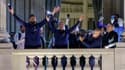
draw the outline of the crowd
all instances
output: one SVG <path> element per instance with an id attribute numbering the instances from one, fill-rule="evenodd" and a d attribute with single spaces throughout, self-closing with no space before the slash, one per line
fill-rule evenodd
<path id="1" fill-rule="evenodd" d="M 43 29 L 41 29 L 45 23 L 46 24 L 47 24 L 49 28 L 49 30 L 53 33 L 53 37 L 50 39 L 48 48 L 64 49 L 65 48 L 114 48 L 116 47 L 116 43 L 120 41 L 120 35 L 123 31 L 124 30 L 123 21 L 119 16 L 118 14 L 115 14 L 111 16 L 111 21 L 108 22 L 110 23 L 104 24 L 103 21 L 103 17 L 100 18 L 97 23 L 97 28 L 96 28 L 93 30 L 87 30 L 81 29 L 78 27 L 83 20 L 84 20 L 84 16 L 81 15 L 74 25 L 71 27 L 69 27 L 69 19 L 70 21 L 69 15 L 67 16 L 66 21 L 67 22 L 64 22 L 60 20 L 57 20 L 53 19 L 57 17 L 53 16 L 60 11 L 60 7 L 58 6 L 57 6 L 52 10 L 54 11 L 50 12 L 47 13 L 45 18 L 40 22 L 36 22 L 36 16 L 32 14 L 32 15 L 29 16 L 29 22 L 26 22 L 19 18 L 14 12 L 13 8 L 9 8 L 9 12 L 18 20 L 21 25 L 20 26 L 20 30 L 14 37 L 13 45 L 15 49 L 37 49 L 45 47 L 46 42 L 45 39 L 42 34 L 43 33 Z M 56 24 L 57 26 L 57 27 L 55 26 Z"/>

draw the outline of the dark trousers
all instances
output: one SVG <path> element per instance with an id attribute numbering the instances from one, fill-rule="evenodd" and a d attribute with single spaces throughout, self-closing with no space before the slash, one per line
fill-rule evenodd
<path id="1" fill-rule="evenodd" d="M 24 49 L 40 49 L 41 47 L 41 45 L 32 46 L 30 45 L 26 45 Z"/>
<path id="2" fill-rule="evenodd" d="M 16 49 L 17 49 L 17 46 L 15 42 L 12 42 L 13 48 Z"/>

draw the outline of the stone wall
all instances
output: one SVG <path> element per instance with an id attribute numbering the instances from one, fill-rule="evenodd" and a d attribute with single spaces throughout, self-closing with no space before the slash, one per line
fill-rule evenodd
<path id="1" fill-rule="evenodd" d="M 37 56 L 41 59 L 39 60 L 40 62 L 39 69 L 43 69 L 42 62 L 42 58 L 46 55 L 48 57 L 49 61 L 48 68 L 47 70 L 52 70 L 51 59 L 55 54 L 58 58 L 58 65 L 57 70 L 58 70 L 62 69 L 60 61 L 61 61 L 60 58 L 64 55 L 66 55 L 68 59 L 68 64 L 66 68 L 66 70 L 71 70 L 70 61 L 70 57 L 73 55 L 75 55 L 77 60 L 77 64 L 75 68 L 75 70 L 79 70 L 81 69 L 79 65 L 79 58 L 82 54 L 83 55 L 86 57 L 86 61 L 85 70 L 90 70 L 89 63 L 88 64 L 89 59 L 88 59 L 92 54 L 95 58 L 95 63 L 96 61 L 94 69 L 97 70 L 101 70 L 99 65 L 98 62 L 100 56 L 102 56 L 102 67 L 101 65 L 102 70 L 124 70 L 125 68 L 125 62 L 124 64 L 125 60 L 124 61 L 125 57 L 125 48 L 117 48 L 115 49 L 47 49 L 31 50 L 18 50 L 4 49 L 0 49 L 0 69 L 5 70 L 26 70 L 26 56 L 30 57 L 30 63 L 31 61 L 30 68 L 28 69 L 33 70 L 34 70 L 33 63 L 33 59 L 36 55 Z"/>

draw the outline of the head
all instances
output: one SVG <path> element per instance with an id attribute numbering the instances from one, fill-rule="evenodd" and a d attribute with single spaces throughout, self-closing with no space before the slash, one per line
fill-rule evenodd
<path id="1" fill-rule="evenodd" d="M 64 30 L 64 26 L 65 27 L 63 22 L 61 20 L 58 25 L 58 29 L 60 30 Z"/>
<path id="2" fill-rule="evenodd" d="M 101 34 L 102 33 L 106 31 L 106 27 L 104 26 L 99 28 L 101 30 Z"/>
<path id="3" fill-rule="evenodd" d="M 25 28 L 22 24 L 20 27 L 20 31 L 23 32 L 25 32 Z"/>
<path id="4" fill-rule="evenodd" d="M 114 14 L 114 18 L 117 20 L 119 18 L 119 14 Z"/>
<path id="5" fill-rule="evenodd" d="M 92 36 L 94 37 L 92 38 L 98 38 L 101 34 L 101 30 L 99 29 L 95 29 L 93 32 Z"/>
<path id="6" fill-rule="evenodd" d="M 31 24 L 35 24 L 36 22 L 36 16 L 32 14 L 29 16 L 29 23 Z"/>
<path id="7" fill-rule="evenodd" d="M 106 27 L 107 32 L 109 32 L 113 31 L 113 24 L 109 23 L 108 23 Z"/>

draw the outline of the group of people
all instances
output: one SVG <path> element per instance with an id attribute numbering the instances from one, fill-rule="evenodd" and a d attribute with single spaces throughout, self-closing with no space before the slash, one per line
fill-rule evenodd
<path id="1" fill-rule="evenodd" d="M 92 31 L 93 32 L 89 32 L 84 36 L 80 36 L 79 39 L 81 43 L 80 46 L 84 47 L 85 48 L 116 48 L 116 43 L 120 42 L 121 38 L 121 34 L 124 30 L 124 23 L 122 19 L 120 18 L 118 14 L 113 14 L 115 15 L 111 16 L 111 21 L 109 23 L 105 24 L 103 24 L 103 21 L 104 17 L 101 17 L 98 21 L 96 25 L 97 25 L 97 28 Z"/>
<path id="2" fill-rule="evenodd" d="M 43 30 L 41 30 L 42 26 L 45 24 L 47 24 L 49 28 L 49 29 L 53 34 L 53 39 L 52 37 L 53 42 L 49 41 L 51 42 L 49 43 L 52 49 L 53 48 L 59 49 L 62 48 L 114 48 L 116 47 L 115 43 L 118 42 L 118 32 L 117 34 L 114 30 L 114 25 L 118 24 L 117 23 L 115 20 L 113 23 L 109 23 L 106 25 L 105 26 L 103 25 L 96 28 L 92 31 L 78 30 L 75 29 L 79 27 L 77 26 L 83 21 L 84 17 L 84 16 L 81 15 L 76 23 L 71 27 L 68 26 L 68 24 L 69 18 L 66 19 L 66 23 L 63 23 L 65 22 L 58 20 L 60 21 L 55 20 L 54 18 L 56 17 L 54 15 L 60 11 L 60 7 L 59 6 L 55 6 L 57 7 L 54 7 L 53 11 L 48 13 L 44 19 L 41 22 L 37 23 L 36 20 L 36 16 L 32 14 L 32 15 L 29 16 L 29 22 L 26 22 L 19 18 L 14 12 L 13 8 L 9 8 L 9 12 L 18 20 L 21 25 L 20 28 L 20 32 L 15 35 L 15 49 L 19 48 L 22 49 L 38 49 L 42 47 L 40 46 L 44 46 L 44 39 L 41 34 Z M 55 27 L 55 23 L 59 26 Z M 99 21 L 99 25 L 101 24 Z M 54 21 L 58 21 L 56 22 Z M 98 24 L 97 25 L 98 27 Z"/>
<path id="3" fill-rule="evenodd" d="M 74 29 L 75 29 L 78 24 L 80 24 L 81 20 L 82 22 L 83 17 L 81 16 L 74 26 L 70 28 L 69 29 L 67 25 L 65 29 L 64 30 L 65 24 L 61 21 L 59 21 L 58 28 L 55 28 L 52 24 L 54 23 L 52 22 L 56 20 L 52 19 L 54 18 L 54 15 L 60 11 L 60 7 L 58 6 L 54 8 L 52 12 L 45 17 L 46 18 L 41 21 L 42 22 L 37 23 L 36 20 L 36 16 L 34 15 L 30 15 L 29 17 L 29 21 L 28 23 L 19 18 L 14 12 L 13 8 L 9 8 L 9 12 L 18 20 L 21 25 L 21 32 L 23 33 L 19 33 L 17 37 L 18 37 L 18 41 L 14 43 L 17 44 L 17 49 L 18 48 L 20 48 L 21 46 L 22 48 L 26 49 L 37 49 L 41 48 L 42 44 L 41 46 L 41 29 L 40 31 L 41 27 L 45 24 L 48 24 L 49 27 L 54 34 L 55 42 L 55 46 L 54 44 L 53 48 L 67 48 L 68 46 L 68 41 L 69 33 Z M 22 46 L 20 45 L 20 47 L 18 45 L 20 44 L 25 45 L 24 46 L 23 48 Z M 26 37 L 23 37 L 24 35 Z M 25 29 L 25 33 L 24 31 Z M 22 37 L 20 37 L 21 35 Z M 22 44 L 23 43 L 25 44 Z"/>

